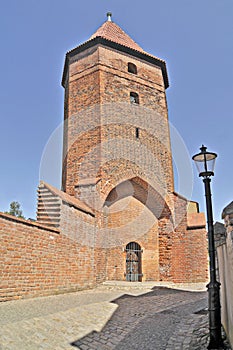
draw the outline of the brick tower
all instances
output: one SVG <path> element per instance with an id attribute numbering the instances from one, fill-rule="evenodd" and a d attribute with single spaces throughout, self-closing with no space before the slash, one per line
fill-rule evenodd
<path id="1" fill-rule="evenodd" d="M 96 271 L 100 280 L 109 279 L 135 281 L 150 280 L 193 281 L 206 279 L 206 259 L 204 227 L 198 216 L 197 203 L 191 203 L 174 192 L 173 174 L 166 95 L 165 91 L 169 84 L 165 62 L 147 53 L 116 24 L 112 20 L 109 12 L 106 22 L 93 34 L 89 40 L 67 53 L 65 63 L 62 84 L 65 90 L 62 190 L 69 195 L 77 198 L 94 210 L 96 217 Z M 201 258 L 204 266 L 196 268 Z M 190 238 L 191 232 L 195 238 L 195 243 Z M 192 213 L 188 214 L 188 208 L 192 208 Z M 195 251 L 196 257 L 192 258 Z"/>

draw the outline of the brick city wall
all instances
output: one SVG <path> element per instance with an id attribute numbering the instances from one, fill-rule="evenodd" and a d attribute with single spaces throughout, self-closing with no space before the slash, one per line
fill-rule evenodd
<path id="1" fill-rule="evenodd" d="M 93 261 L 93 249 L 82 245 L 70 238 L 62 234 L 57 230 L 44 227 L 38 223 L 34 223 L 7 215 L 0 213 L 0 232 L 1 238 L 0 255 L 1 277 L 1 284 L 0 301 L 15 299 L 68 292 L 80 289 L 92 287 L 95 283 L 95 278 L 93 278 L 93 266 L 91 262 Z"/>
<path id="2" fill-rule="evenodd" d="M 130 242 L 137 242 L 142 250 L 142 265 L 143 281 L 150 281 L 197 282 L 206 281 L 207 273 L 207 246 L 205 228 L 190 227 L 187 231 L 187 217 L 182 218 L 175 231 L 170 217 L 166 217 L 162 211 L 159 221 L 148 207 L 132 196 L 128 196 L 115 202 L 103 213 L 98 213 L 97 218 L 87 214 L 62 201 L 60 207 L 60 230 L 44 226 L 39 223 L 20 219 L 4 214 L 0 214 L 1 252 L 0 256 L 1 274 L 1 300 L 7 300 L 67 292 L 91 287 L 106 280 L 125 280 L 126 266 L 126 245 Z M 185 208 L 187 202 L 179 198 Z M 195 224 L 199 220 L 192 220 Z"/>

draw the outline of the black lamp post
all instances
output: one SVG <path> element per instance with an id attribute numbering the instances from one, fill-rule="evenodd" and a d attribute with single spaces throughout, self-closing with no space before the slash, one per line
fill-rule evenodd
<path id="1" fill-rule="evenodd" d="M 210 277 L 210 281 L 207 286 L 208 290 L 209 318 L 209 333 L 210 341 L 207 349 L 222 349 L 223 343 L 221 333 L 221 317 L 220 294 L 220 283 L 216 279 L 215 247 L 214 242 L 214 236 L 213 219 L 212 206 L 210 185 L 211 179 L 210 177 L 214 175 L 214 165 L 217 155 L 216 153 L 208 152 L 206 147 L 203 144 L 201 148 L 200 147 L 201 152 L 193 156 L 192 158 L 195 162 L 197 166 L 200 177 L 203 177 L 203 181 L 205 186 L 206 206 L 207 212 L 208 236 L 209 261 Z"/>

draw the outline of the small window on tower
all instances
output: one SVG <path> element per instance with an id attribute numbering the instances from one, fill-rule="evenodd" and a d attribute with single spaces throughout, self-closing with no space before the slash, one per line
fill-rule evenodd
<path id="1" fill-rule="evenodd" d="M 136 130 L 136 137 L 138 140 L 139 136 L 139 128 L 137 126 L 135 132 Z"/>
<path id="2" fill-rule="evenodd" d="M 128 63 L 128 72 L 135 74 L 137 74 L 137 66 L 136 65 L 132 63 Z"/>
<path id="3" fill-rule="evenodd" d="M 134 92 L 130 92 L 130 102 L 134 104 L 139 104 L 139 95 L 138 94 Z"/>

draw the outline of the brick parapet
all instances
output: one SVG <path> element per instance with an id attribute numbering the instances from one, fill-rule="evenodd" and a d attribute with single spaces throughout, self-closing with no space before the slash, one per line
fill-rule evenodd
<path id="1" fill-rule="evenodd" d="M 15 216 L 0 212 L 0 218 L 4 219 L 13 223 L 20 224 L 33 227 L 34 228 L 39 228 L 39 229 L 47 231 L 56 233 L 60 233 L 60 230 L 56 228 L 45 225 L 42 224 L 37 221 L 32 220 L 28 219 L 24 219 L 16 217 Z"/>

